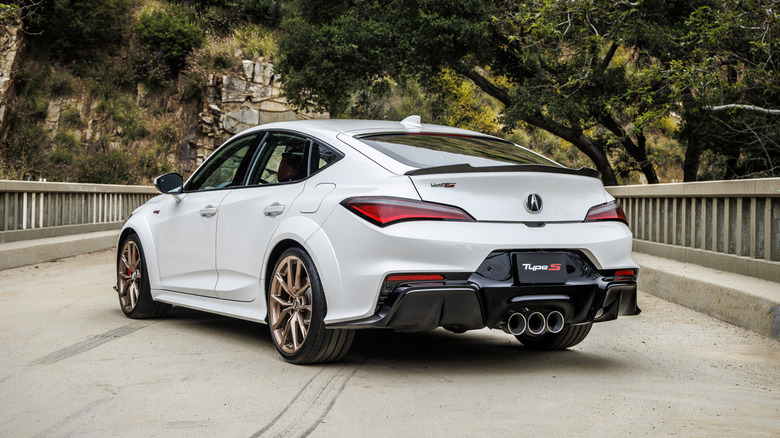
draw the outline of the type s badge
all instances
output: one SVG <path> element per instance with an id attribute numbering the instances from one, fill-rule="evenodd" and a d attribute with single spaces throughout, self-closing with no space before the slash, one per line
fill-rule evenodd
<path id="1" fill-rule="evenodd" d="M 566 265 L 567 256 L 563 253 L 557 252 L 516 252 L 514 256 L 515 267 L 518 281 L 524 284 L 557 284 L 566 283 L 567 276 Z"/>

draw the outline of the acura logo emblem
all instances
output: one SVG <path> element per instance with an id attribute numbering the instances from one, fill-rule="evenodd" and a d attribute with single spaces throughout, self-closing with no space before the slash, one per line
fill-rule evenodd
<path id="1" fill-rule="evenodd" d="M 541 211 L 543 206 L 541 197 L 535 193 L 530 193 L 525 196 L 525 202 L 524 202 L 526 210 L 532 213 L 537 213 Z"/>

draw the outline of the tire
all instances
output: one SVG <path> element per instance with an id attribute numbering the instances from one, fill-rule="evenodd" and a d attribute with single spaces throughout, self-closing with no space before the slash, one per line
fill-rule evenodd
<path id="1" fill-rule="evenodd" d="M 549 333 L 543 335 L 537 336 L 523 334 L 515 336 L 526 348 L 537 350 L 558 350 L 568 348 L 578 344 L 583 341 L 590 331 L 592 327 L 592 323 L 580 325 L 566 325 L 561 332 L 555 334 Z"/>
<path id="2" fill-rule="evenodd" d="M 117 288 L 121 310 L 126 316 L 133 319 L 144 319 L 161 317 L 169 311 L 172 305 L 155 301 L 151 298 L 149 279 L 147 273 L 145 258 L 140 240 L 137 235 L 132 233 L 122 242 L 117 258 Z"/>
<path id="3" fill-rule="evenodd" d="M 270 276 L 268 292 L 268 324 L 272 339 L 281 356 L 290 363 L 301 364 L 327 363 L 340 360 L 346 355 L 354 338 L 354 330 L 328 329 L 323 322 L 327 309 L 320 278 L 309 255 L 300 248 L 292 247 L 283 252 L 278 259 Z"/>

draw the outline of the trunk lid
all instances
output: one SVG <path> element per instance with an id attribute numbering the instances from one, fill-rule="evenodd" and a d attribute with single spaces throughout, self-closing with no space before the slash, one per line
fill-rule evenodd
<path id="1" fill-rule="evenodd" d="M 440 172 L 435 169 L 422 169 L 407 173 L 424 201 L 446 204 L 462 208 L 478 221 L 525 222 L 558 222 L 583 221 L 591 207 L 604 203 L 610 200 L 600 180 L 582 171 L 544 166 L 502 166 L 494 168 L 472 168 L 463 172 L 451 172 L 444 168 Z M 526 205 L 526 196 L 536 193 L 541 201 L 541 210 L 532 213 Z"/>

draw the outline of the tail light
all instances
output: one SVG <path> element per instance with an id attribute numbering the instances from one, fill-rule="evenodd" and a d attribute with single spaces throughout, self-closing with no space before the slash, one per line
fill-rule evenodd
<path id="1" fill-rule="evenodd" d="M 349 210 L 370 222 L 383 227 L 395 223 L 403 221 L 422 220 L 465 221 L 473 222 L 474 220 L 469 214 L 459 208 L 445 205 L 424 202 L 408 199 L 389 197 L 356 197 L 346 199 L 340 203 Z"/>
<path id="2" fill-rule="evenodd" d="M 609 203 L 598 205 L 591 208 L 586 215 L 585 222 L 602 221 L 608 221 L 612 220 L 616 221 L 620 221 L 628 225 L 627 218 L 622 208 L 616 202 L 609 202 Z"/>

